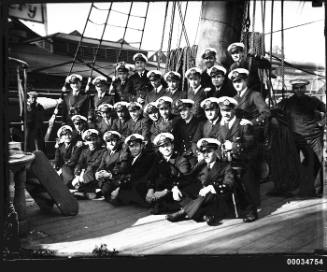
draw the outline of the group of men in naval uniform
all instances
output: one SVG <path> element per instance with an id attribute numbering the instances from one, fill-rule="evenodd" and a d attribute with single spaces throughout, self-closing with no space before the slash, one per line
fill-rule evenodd
<path id="1" fill-rule="evenodd" d="M 253 67 L 249 68 L 242 43 L 233 43 L 227 48 L 234 62 L 231 67 L 224 67 L 216 63 L 216 50 L 209 48 L 205 50 L 202 57 L 206 67 L 204 71 L 195 66 L 185 72 L 189 87 L 185 93 L 181 88 L 181 75 L 173 70 L 163 75 L 159 70 L 146 70 L 147 57 L 140 53 L 134 54 L 135 73 L 129 77 L 129 68 L 123 63 L 119 63 L 116 68 L 117 78 L 99 76 L 92 81 L 96 91 L 93 96 L 82 90 L 82 76 L 74 74 L 67 77 L 65 89 L 69 90 L 60 101 L 64 124 L 58 131 L 58 141 L 54 165 L 66 185 L 75 191 L 75 196 L 84 199 L 94 199 L 100 195 L 114 205 L 136 204 L 151 208 L 153 214 L 168 213 L 167 220 L 174 222 L 188 218 L 198 221 L 205 221 L 210 225 L 217 224 L 225 217 L 242 215 L 244 222 L 251 222 L 257 220 L 260 203 L 260 170 L 258 166 L 261 158 L 260 143 L 264 142 L 265 126 L 271 116 L 271 112 L 260 92 L 252 89 L 249 85 L 261 84 L 256 77 Z M 317 127 L 317 112 L 325 112 L 325 105 L 320 101 L 304 94 L 306 82 L 298 80 L 292 83 L 297 95 L 284 101 L 282 107 L 288 116 L 291 129 L 296 136 L 296 144 L 305 157 L 304 164 L 311 169 L 310 175 L 301 188 L 303 194 L 314 194 L 315 187 L 313 181 L 321 170 L 322 147 L 321 143 L 322 127 Z M 265 67 L 270 65 L 266 60 L 257 59 L 249 61 Z M 99 113 L 95 119 L 90 117 L 90 112 Z"/>

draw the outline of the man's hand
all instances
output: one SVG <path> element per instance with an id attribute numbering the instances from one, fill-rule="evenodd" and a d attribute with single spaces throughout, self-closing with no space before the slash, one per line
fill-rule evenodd
<path id="1" fill-rule="evenodd" d="M 151 202 L 153 201 L 154 195 L 154 189 L 148 189 L 148 191 L 146 195 L 146 201 L 150 203 Z"/>
<path id="2" fill-rule="evenodd" d="M 182 197 L 183 196 L 181 192 L 177 186 L 174 186 L 172 189 L 173 199 L 176 201 L 180 201 Z"/>
<path id="3" fill-rule="evenodd" d="M 199 196 L 205 197 L 209 192 L 209 189 L 206 187 L 202 188 L 199 192 Z"/>
<path id="4" fill-rule="evenodd" d="M 120 187 L 117 188 L 113 191 L 111 193 L 111 199 L 113 200 L 117 198 L 119 193 Z"/>
<path id="5" fill-rule="evenodd" d="M 138 96 L 137 101 L 138 103 L 142 105 L 145 101 L 143 98 L 139 97 Z"/>
<path id="6" fill-rule="evenodd" d="M 159 199 L 165 196 L 168 192 L 168 190 L 164 190 L 160 191 L 156 191 L 154 194 L 155 199 Z"/>
<path id="7" fill-rule="evenodd" d="M 83 146 L 83 142 L 81 141 L 77 141 L 76 146 L 77 147 L 82 147 Z"/>
<path id="8" fill-rule="evenodd" d="M 241 125 L 252 125 L 254 124 L 250 121 L 246 119 L 241 119 L 240 124 Z"/>
<path id="9" fill-rule="evenodd" d="M 233 144 L 231 141 L 227 140 L 224 142 L 224 147 L 226 151 L 232 150 Z"/>

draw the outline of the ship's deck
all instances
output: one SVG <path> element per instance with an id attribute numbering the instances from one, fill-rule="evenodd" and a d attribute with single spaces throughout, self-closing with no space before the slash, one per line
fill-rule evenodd
<path id="1" fill-rule="evenodd" d="M 53 250 L 57 256 L 80 256 L 91 255 L 96 246 L 106 244 L 109 250 L 115 249 L 119 255 L 175 254 L 236 254 L 259 253 L 312 253 L 318 249 L 326 249 L 327 241 L 325 234 L 327 229 L 327 198 L 299 200 L 294 198 L 285 199 L 276 197 L 267 197 L 266 192 L 272 188 L 272 183 L 262 183 L 262 209 L 259 214 L 260 219 L 252 223 L 243 223 L 241 219 L 225 219 L 219 226 L 208 226 L 204 223 L 197 223 L 191 220 L 172 223 L 166 220 L 164 215 L 151 215 L 148 210 L 136 207 L 114 207 L 103 200 L 79 201 L 79 215 L 72 217 L 62 217 L 55 208 L 52 215 L 41 214 L 38 207 L 32 199 L 28 199 L 28 215 L 31 227 L 30 234 L 21 241 L 24 248 L 41 248 Z"/>

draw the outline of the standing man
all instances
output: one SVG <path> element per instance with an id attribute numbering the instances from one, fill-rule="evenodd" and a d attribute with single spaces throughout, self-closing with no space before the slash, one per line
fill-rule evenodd
<path id="1" fill-rule="evenodd" d="M 105 104 L 109 104 L 113 105 L 117 99 L 118 98 L 113 95 L 109 95 L 109 90 L 112 80 L 110 77 L 97 76 L 92 82 L 92 83 L 95 87 L 96 91 L 96 93 L 92 98 L 92 109 L 98 109 L 100 105 Z"/>
<path id="2" fill-rule="evenodd" d="M 301 79 L 296 79 L 291 81 L 293 92 L 294 90 L 294 95 L 280 102 L 281 103 L 277 106 L 286 112 L 290 129 L 293 133 L 296 145 L 299 151 L 301 151 L 304 158 L 302 161 L 302 165 L 305 173 L 302 175 L 302 179 L 300 183 L 300 187 L 299 196 L 306 197 L 317 196 L 321 196 L 323 191 L 322 167 L 323 155 L 323 140 L 324 126 L 319 122 L 323 119 L 326 112 L 326 107 L 324 103 L 316 97 L 306 95 L 306 86 L 311 82 Z"/>
<path id="3" fill-rule="evenodd" d="M 172 107 L 172 113 L 175 115 L 179 115 L 178 111 L 175 108 L 175 102 L 180 99 L 185 99 L 187 95 L 186 92 L 182 91 L 180 85 L 181 80 L 181 76 L 179 73 L 172 71 L 168 71 L 164 76 L 164 78 L 168 86 L 166 95 L 172 98 L 173 102 Z"/>
<path id="4" fill-rule="evenodd" d="M 163 85 L 163 80 L 161 72 L 157 70 L 152 70 L 147 73 L 147 76 L 152 86 L 152 87 L 146 95 L 145 104 L 145 105 L 158 99 L 159 97 L 164 96 L 166 95 L 167 91 L 165 87 Z"/>
<path id="5" fill-rule="evenodd" d="M 217 138 L 222 144 L 223 156 L 226 160 L 231 162 L 233 166 L 237 167 L 240 171 L 239 173 L 240 179 L 245 191 L 245 196 L 248 203 L 246 204 L 243 220 L 245 222 L 250 222 L 254 221 L 258 218 L 257 209 L 260 205 L 260 183 L 258 167 L 259 162 L 257 145 L 253 133 L 253 127 L 250 122 L 236 117 L 235 110 L 237 106 L 237 102 L 235 99 L 225 96 L 218 99 L 221 115 L 220 127 L 218 128 Z"/>
<path id="6" fill-rule="evenodd" d="M 215 65 L 211 68 L 210 73 L 211 81 L 213 86 L 212 86 L 211 90 L 208 95 L 211 97 L 216 97 L 218 98 L 222 96 L 228 96 L 232 97 L 236 95 L 236 92 L 232 84 L 226 77 L 226 69 L 222 66 L 219 65 Z"/>
<path id="7" fill-rule="evenodd" d="M 205 113 L 206 119 L 202 126 L 201 135 L 202 138 L 216 138 L 219 127 L 220 116 L 221 117 L 219 108 L 218 103 L 218 98 L 214 97 L 210 97 L 202 101 L 200 105 L 203 109 Z"/>
<path id="8" fill-rule="evenodd" d="M 129 80 L 128 75 L 129 77 L 129 69 L 124 62 L 121 62 L 117 64 L 116 68 L 117 78 L 113 80 L 111 92 L 117 95 L 117 101 L 114 102 L 116 103 L 120 101 L 124 101 L 128 102 L 132 101 L 137 98 L 133 97 L 133 93 L 129 93 L 128 84 Z"/>
<path id="9" fill-rule="evenodd" d="M 193 110 L 194 101 L 189 99 L 182 99 L 178 101 L 177 108 L 180 114 L 180 118 L 174 123 L 173 132 L 175 140 L 177 150 L 186 157 L 187 157 L 193 167 L 197 161 L 196 154 L 197 149 L 196 146 L 197 141 L 201 138 L 201 127 L 202 125 L 200 120 L 194 115 Z"/>
<path id="10" fill-rule="evenodd" d="M 81 76 L 77 74 L 72 74 L 66 78 L 66 83 L 70 85 L 71 91 L 65 94 L 62 102 L 63 104 L 62 110 L 63 109 L 64 122 L 70 124 L 72 123 L 71 118 L 74 115 L 79 115 L 88 116 L 88 112 L 90 108 L 89 96 L 81 89 L 82 83 L 82 76 Z"/>
<path id="11" fill-rule="evenodd" d="M 45 147 L 44 139 L 43 126 L 43 122 L 45 115 L 45 111 L 42 105 L 37 102 L 38 93 L 34 91 L 28 92 L 27 107 L 27 125 L 26 129 L 27 137 L 27 151 L 31 152 L 37 150 L 44 151 Z"/>
<path id="12" fill-rule="evenodd" d="M 205 89 L 201 84 L 201 71 L 198 67 L 193 67 L 186 71 L 185 76 L 187 79 L 190 87 L 187 93 L 187 98 L 193 100 L 194 102 L 193 110 L 195 116 L 201 119 L 204 119 L 204 113 L 200 106 L 200 104 L 204 99 L 208 97 L 208 91 L 210 91 L 210 88 Z"/>
<path id="13" fill-rule="evenodd" d="M 133 60 L 135 64 L 135 73 L 131 76 L 130 77 L 128 81 L 128 93 L 132 94 L 135 98 L 137 102 L 143 106 L 145 102 L 146 95 L 149 91 L 151 88 L 151 84 L 147 76 L 148 70 L 146 70 L 145 66 L 148 60 L 146 56 L 142 53 L 138 53 L 133 56 Z"/>
<path id="14" fill-rule="evenodd" d="M 216 60 L 216 56 L 217 52 L 215 49 L 211 48 L 207 48 L 202 55 L 202 59 L 205 65 L 205 68 L 201 74 L 201 86 L 205 88 L 210 87 L 208 88 L 212 88 L 213 87 L 210 74 L 211 72 L 212 67 L 215 65 Z"/>

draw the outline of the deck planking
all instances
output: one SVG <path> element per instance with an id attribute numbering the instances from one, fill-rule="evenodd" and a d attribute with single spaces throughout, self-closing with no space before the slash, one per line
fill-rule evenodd
<path id="1" fill-rule="evenodd" d="M 295 198 L 266 197 L 266 192 L 272 188 L 272 183 L 267 182 L 261 185 L 262 202 L 259 215 L 260 219 L 248 224 L 243 223 L 241 219 L 226 219 L 218 226 L 208 226 L 204 223 L 199 223 L 189 220 L 173 223 L 166 220 L 164 215 L 151 215 L 148 210 L 137 207 L 114 207 L 102 200 L 84 201 L 79 201 L 80 213 L 75 217 L 62 217 L 56 208 L 51 215 L 41 214 L 36 204 L 30 204 L 28 214 L 32 230 L 30 235 L 22 241 L 24 248 L 42 248 L 54 250 L 57 256 L 89 256 L 95 247 L 105 243 L 109 249 L 118 251 L 120 255 L 176 254 L 231 254 L 312 252 L 317 249 L 326 249 L 323 227 L 327 227 L 325 214 L 327 209 L 327 200 L 323 198 L 319 199 L 296 200 Z"/>

